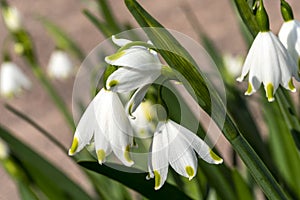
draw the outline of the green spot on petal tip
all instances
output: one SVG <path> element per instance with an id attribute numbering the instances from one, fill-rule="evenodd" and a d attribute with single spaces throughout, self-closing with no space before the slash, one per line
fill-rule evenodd
<path id="1" fill-rule="evenodd" d="M 97 156 L 99 164 L 102 164 L 105 160 L 106 153 L 105 152 L 103 149 L 101 149 L 97 151 Z"/>
<path id="2" fill-rule="evenodd" d="M 266 90 L 266 95 L 268 99 L 269 102 L 273 102 L 275 99 L 273 95 L 274 89 L 274 88 L 273 84 L 269 83 L 268 85 L 267 83 Z"/>
<path id="3" fill-rule="evenodd" d="M 189 177 L 189 181 L 190 180 L 194 177 L 194 169 L 190 166 L 186 166 L 186 168 L 185 169 Z"/>
<path id="4" fill-rule="evenodd" d="M 69 150 L 69 155 L 71 156 L 75 154 L 76 150 L 78 147 L 78 138 L 76 137 L 74 137 L 71 147 Z"/>
<path id="5" fill-rule="evenodd" d="M 250 95 L 252 93 L 253 89 L 252 84 L 250 83 L 248 83 L 248 88 L 246 92 L 245 91 L 245 95 Z"/>
<path id="6" fill-rule="evenodd" d="M 123 51 L 119 51 L 121 52 L 118 52 L 109 56 L 106 57 L 108 60 L 113 61 L 118 59 L 124 55 L 126 53 Z"/>
<path id="7" fill-rule="evenodd" d="M 158 171 L 156 170 L 154 171 L 155 181 L 155 190 L 158 190 L 160 188 L 161 178 L 161 177 Z"/>
<path id="8" fill-rule="evenodd" d="M 127 145 L 124 152 L 124 156 L 125 160 L 131 164 L 132 165 L 134 163 L 131 158 L 130 155 L 130 151 L 129 153 L 130 149 L 130 145 Z"/>
<path id="9" fill-rule="evenodd" d="M 119 82 L 117 80 L 114 80 L 110 81 L 108 85 L 110 88 L 115 86 L 118 85 Z"/>
<path id="10" fill-rule="evenodd" d="M 211 157 L 212 157 L 215 162 L 216 160 L 216 164 L 219 164 L 223 162 L 223 159 L 221 158 L 217 155 L 211 150 L 210 149 L 210 153 L 209 151 Z"/>
<path id="11" fill-rule="evenodd" d="M 296 89 L 293 83 L 292 78 L 288 83 L 288 87 L 292 92 L 296 92 Z"/>

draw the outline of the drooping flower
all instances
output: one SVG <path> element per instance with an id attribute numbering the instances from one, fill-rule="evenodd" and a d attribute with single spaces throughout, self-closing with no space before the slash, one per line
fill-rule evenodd
<path id="1" fill-rule="evenodd" d="M 297 71 L 297 66 L 292 58 L 285 48 L 279 40 L 271 31 L 265 32 L 259 32 L 254 41 L 249 51 L 247 56 L 243 67 L 241 76 L 237 80 L 241 82 L 249 71 L 249 80 L 248 89 L 245 94 L 250 95 L 257 91 L 263 82 L 264 86 L 269 103 L 270 102 L 274 101 L 274 95 L 276 91 L 280 84 L 285 88 L 293 92 L 297 91 L 296 90 L 293 84 L 292 77 L 299 79 Z"/>
<path id="2" fill-rule="evenodd" d="M 20 29 L 21 27 L 21 17 L 19 12 L 17 8 L 10 6 L 3 6 L 2 11 L 4 21 L 7 27 L 10 31 L 16 31 Z"/>
<path id="3" fill-rule="evenodd" d="M 186 177 L 190 180 L 196 175 L 197 169 L 197 158 L 196 153 L 204 160 L 209 163 L 214 164 L 219 164 L 224 161 L 216 155 L 205 142 L 198 137 L 188 129 L 180 125 L 169 119 L 168 120 L 159 122 L 159 123 L 154 134 L 153 141 L 151 147 L 151 151 L 150 155 L 148 159 L 148 164 L 149 174 L 147 178 L 155 178 L 155 189 L 157 190 L 161 188 L 166 180 L 168 171 L 169 164 L 179 174 Z"/>
<path id="4" fill-rule="evenodd" d="M 153 82 L 161 75 L 163 70 L 165 66 L 161 63 L 156 51 L 150 49 L 145 46 L 142 46 L 138 43 L 125 39 L 118 39 L 112 36 L 112 41 L 117 45 L 125 49 L 119 51 L 115 54 L 106 57 L 105 60 L 109 65 L 118 66 L 118 69 L 111 74 L 106 81 L 106 88 L 109 90 L 120 93 L 133 91 L 133 90 L 137 89 L 132 97 L 129 101 L 126 107 L 126 112 L 130 115 L 132 114 L 142 101 L 148 89 Z M 151 41 L 148 41 L 147 45 L 152 45 Z M 124 46 L 129 46 L 128 48 L 124 48 Z"/>
<path id="5" fill-rule="evenodd" d="M 234 56 L 230 54 L 225 54 L 223 57 L 224 66 L 225 66 L 227 70 L 230 74 L 233 77 L 237 77 L 239 74 L 241 70 L 243 64 L 243 60 L 242 56 Z"/>
<path id="6" fill-rule="evenodd" d="M 282 43 L 286 48 L 293 58 L 298 65 L 299 67 L 300 49 L 300 22 L 296 20 L 292 19 L 294 20 L 285 21 L 282 25 L 278 35 L 280 40 Z"/>
<path id="7" fill-rule="evenodd" d="M 11 61 L 7 61 L 3 63 L 2 63 L 1 67 L 0 76 L 0 92 L 1 96 L 7 97 L 11 97 L 19 93 L 24 89 L 30 89 L 31 85 L 31 82 L 15 63 L 9 62 Z"/>
<path id="8" fill-rule="evenodd" d="M 49 76 L 55 78 L 60 79 L 64 79 L 69 77 L 74 72 L 74 68 L 72 63 L 71 60 L 66 52 L 61 50 L 55 50 L 51 55 L 49 60 L 48 67 L 47 71 L 48 71 Z"/>
<path id="9" fill-rule="evenodd" d="M 90 143 L 93 138 L 95 145 L 95 150 L 100 164 L 104 163 L 107 156 L 113 152 L 116 156 L 124 165 L 129 166 L 133 165 L 135 163 L 131 160 L 129 151 L 131 146 L 133 145 L 133 131 L 124 109 L 123 105 L 116 93 L 103 89 L 102 88 L 89 105 L 80 120 L 76 129 L 72 145 L 69 151 L 69 155 L 74 155 L 83 149 L 87 145 Z"/>
<path id="10" fill-rule="evenodd" d="M 135 116 L 129 118 L 135 133 L 135 137 L 142 138 L 148 138 L 152 137 L 155 130 L 157 119 L 156 119 L 154 114 L 154 110 L 152 107 L 153 105 L 148 101 L 145 101 L 141 102 L 133 114 Z"/>
<path id="11" fill-rule="evenodd" d="M 154 82 L 161 74 L 162 65 L 157 56 L 151 53 L 148 49 L 144 48 L 137 48 L 134 47 L 124 50 L 123 50 L 105 58 L 105 61 L 109 64 L 120 67 L 108 77 L 106 84 L 106 88 L 115 92 L 128 92 Z"/>

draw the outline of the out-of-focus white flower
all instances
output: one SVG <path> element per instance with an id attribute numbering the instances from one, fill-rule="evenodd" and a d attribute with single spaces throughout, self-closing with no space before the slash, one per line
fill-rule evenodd
<path id="1" fill-rule="evenodd" d="M 78 123 L 75 133 L 72 145 L 69 151 L 69 155 L 74 155 L 80 151 L 94 139 L 95 147 L 99 163 L 102 164 L 105 160 L 107 156 L 113 152 L 122 163 L 127 166 L 130 166 L 134 164 L 130 157 L 129 149 L 133 144 L 133 131 L 130 123 L 124 110 L 124 108 L 117 94 L 102 88 L 89 105 Z"/>
<path id="2" fill-rule="evenodd" d="M 142 102 L 141 102 L 133 114 L 135 116 L 129 118 L 132 126 L 135 132 L 135 137 L 142 138 L 148 138 L 152 137 L 155 130 L 157 119 L 155 119 L 155 112 L 153 108 L 152 107 L 153 105 L 148 101 L 144 101 Z"/>
<path id="3" fill-rule="evenodd" d="M 6 143 L 0 138 L 0 160 L 3 160 L 7 158 L 9 154 L 9 149 Z"/>
<path id="4" fill-rule="evenodd" d="M 189 130 L 182 126 L 169 119 L 168 120 L 159 122 L 159 123 L 156 129 L 151 147 L 151 151 L 150 155 L 148 159 L 148 166 L 149 174 L 146 178 L 155 178 L 155 189 L 157 190 L 161 188 L 166 180 L 168 171 L 169 163 L 175 171 L 182 176 L 186 177 L 190 180 L 196 175 L 197 169 L 197 160 L 196 153 L 204 160 L 209 163 L 214 164 L 219 164 L 224 161 L 216 155 L 209 147 L 205 142 Z"/>
<path id="5" fill-rule="evenodd" d="M 300 22 L 296 20 L 292 20 L 288 21 L 285 21 L 282 25 L 278 35 L 280 40 L 294 59 L 295 61 L 298 65 L 299 67 L 300 49 Z"/>
<path id="6" fill-rule="evenodd" d="M 241 71 L 243 64 L 243 57 L 241 56 L 234 56 L 230 54 L 225 54 L 223 57 L 224 66 L 225 66 L 227 70 L 233 78 L 234 77 L 238 77 L 238 76 Z"/>
<path id="7" fill-rule="evenodd" d="M 16 31 L 20 29 L 21 27 L 21 17 L 19 12 L 17 8 L 9 6 L 5 6 L 4 8 L 3 6 L 2 12 L 4 21 L 7 27 L 10 31 Z"/>
<path id="8" fill-rule="evenodd" d="M 293 84 L 292 76 L 299 80 L 298 73 L 298 68 L 296 64 L 291 56 L 283 45 L 275 35 L 270 31 L 265 31 L 263 32 L 259 32 L 254 41 L 249 51 L 247 56 L 243 67 L 241 76 L 237 80 L 241 82 L 248 73 L 249 71 L 249 80 L 248 89 L 245 93 L 246 95 L 250 95 L 257 91 L 263 82 L 264 86 L 269 103 L 270 102 L 274 101 L 274 95 L 276 91 L 280 84 L 285 88 L 293 92 L 297 91 L 296 90 Z"/>
<path id="9" fill-rule="evenodd" d="M 74 67 L 67 53 L 61 50 L 56 50 L 51 54 L 50 59 L 48 65 L 48 69 L 47 69 L 49 76 L 54 78 L 61 79 L 65 79 L 69 77 L 73 74 L 74 70 Z"/>
<path id="10" fill-rule="evenodd" d="M 15 95 L 16 94 L 20 93 L 23 88 L 26 89 L 30 89 L 31 85 L 30 81 L 17 65 L 11 62 L 5 62 L 1 64 L 0 77 L 0 92 L 1 96 L 7 97 L 11 97 Z"/>

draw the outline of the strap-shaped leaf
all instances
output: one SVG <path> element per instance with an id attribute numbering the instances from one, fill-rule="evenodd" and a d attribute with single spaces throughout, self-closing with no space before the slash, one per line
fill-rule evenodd
<path id="1" fill-rule="evenodd" d="M 21 163 L 23 168 L 25 168 L 30 177 L 39 188 L 51 199 L 62 199 L 60 200 L 69 199 L 79 200 L 86 199 L 92 199 L 84 190 L 72 181 L 62 172 L 30 148 L 15 137 L 8 131 L 2 127 L 0 127 L 0 137 L 8 144 L 11 151 L 18 159 Z"/>
<path id="2" fill-rule="evenodd" d="M 191 199 L 191 198 L 179 190 L 175 186 L 165 183 L 163 187 L 159 191 L 154 190 L 154 179 L 146 180 L 147 173 L 130 173 L 124 172 L 120 170 L 116 170 L 115 168 L 127 168 L 123 171 L 130 171 L 133 169 L 123 166 L 117 165 L 113 168 L 105 166 L 106 165 L 101 165 L 97 162 L 85 161 L 81 161 L 83 162 L 79 162 L 80 165 L 95 172 L 102 174 L 117 181 L 138 192 L 144 196 L 151 199 L 179 199 L 177 200 Z"/>

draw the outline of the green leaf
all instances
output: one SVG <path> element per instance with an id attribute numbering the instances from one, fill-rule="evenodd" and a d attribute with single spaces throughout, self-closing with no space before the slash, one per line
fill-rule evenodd
<path id="1" fill-rule="evenodd" d="M 254 15 L 253 14 L 251 9 L 247 3 L 247 1 L 243 0 L 233 0 L 244 23 L 248 28 L 252 35 L 253 36 L 257 35 L 258 31 L 259 33 L 259 28 Z"/>
<path id="2" fill-rule="evenodd" d="M 48 32 L 53 38 L 55 41 L 57 47 L 64 50 L 68 51 L 71 53 L 81 61 L 82 61 L 85 59 L 85 55 L 84 54 L 74 41 L 70 38 L 70 36 L 66 33 L 59 27 L 52 22 L 45 18 L 41 17 L 40 16 L 40 20 Z"/>
<path id="3" fill-rule="evenodd" d="M 234 180 L 234 184 L 237 192 L 238 199 L 249 200 L 250 200 L 254 199 L 252 194 L 250 190 L 249 191 L 249 186 L 245 184 L 245 182 L 240 174 L 237 169 L 233 169 L 232 172 L 232 176 Z"/>
<path id="4" fill-rule="evenodd" d="M 300 196 L 300 155 L 295 143 L 292 137 L 289 133 L 291 131 L 288 127 L 285 119 L 281 114 L 281 107 L 277 104 L 281 104 L 279 99 L 277 98 L 278 103 L 276 104 L 265 103 L 264 115 L 269 129 L 270 139 L 271 156 L 273 157 L 276 165 L 279 172 L 279 177 L 281 177 L 282 181 L 286 183 L 292 190 L 294 194 Z"/>
<path id="5" fill-rule="evenodd" d="M 123 166 L 117 164 L 112 168 L 105 165 L 101 165 L 97 162 L 85 161 L 80 161 L 79 164 L 84 167 L 93 171 L 99 173 L 117 181 L 138 192 L 144 196 L 151 199 L 176 199 L 180 200 L 187 199 L 191 199 L 191 198 L 176 188 L 176 187 L 166 183 L 164 185 L 160 190 L 154 190 L 154 179 L 146 180 L 147 173 L 132 173 L 124 172 L 121 170 L 117 170 L 114 168 L 120 169 L 124 168 L 124 171 L 131 171 L 134 169 Z"/>
<path id="6" fill-rule="evenodd" d="M 110 28 L 113 34 L 115 34 L 121 32 L 121 28 L 120 28 L 116 19 L 113 13 L 114 13 L 109 5 L 108 1 L 106 0 L 97 0 L 97 2 L 99 6 L 100 9 L 99 10 L 100 14 L 102 15 L 106 23 Z"/>
<path id="7" fill-rule="evenodd" d="M 91 197 L 65 175 L 59 170 L 46 160 L 36 153 L 29 147 L 16 138 L 4 128 L 0 127 L 0 137 L 8 144 L 11 151 L 18 159 L 22 163 L 22 167 L 27 170 L 27 173 L 37 186 L 51 199 L 59 199 L 63 200 L 68 199 L 76 199 L 80 200 L 85 199 L 91 199 Z"/>
<path id="8" fill-rule="evenodd" d="M 95 26 L 104 36 L 109 37 L 113 34 L 110 29 L 108 25 L 103 22 L 93 14 L 89 11 L 87 10 L 83 10 L 84 15 L 91 21 L 91 23 L 95 25 Z"/>
<path id="9" fill-rule="evenodd" d="M 21 199 L 24 200 L 38 200 L 38 198 L 31 189 L 29 185 L 24 183 L 25 182 L 18 181 L 17 183 Z"/>

